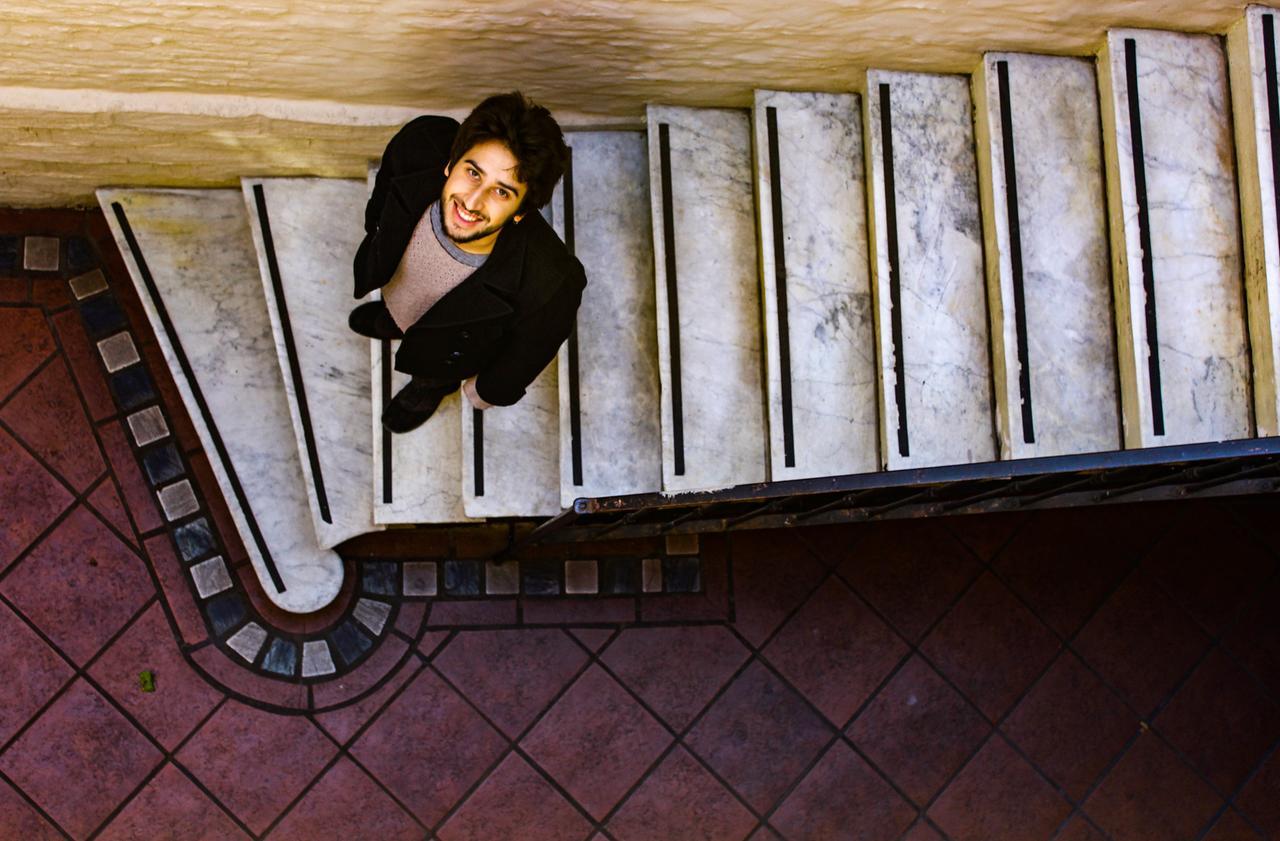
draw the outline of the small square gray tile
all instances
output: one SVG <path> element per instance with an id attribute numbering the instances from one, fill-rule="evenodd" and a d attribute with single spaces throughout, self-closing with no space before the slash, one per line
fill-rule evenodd
<path id="1" fill-rule="evenodd" d="M 566 560 L 565 565 L 565 593 L 570 594 L 593 594 L 598 592 L 598 566 L 596 560 Z"/>
<path id="2" fill-rule="evenodd" d="M 72 293 L 77 300 L 82 300 L 107 289 L 105 277 L 100 269 L 96 269 L 71 279 L 69 283 Z"/>
<path id="3" fill-rule="evenodd" d="M 642 563 L 642 589 L 644 593 L 662 592 L 662 560 L 655 558 L 645 558 Z"/>
<path id="4" fill-rule="evenodd" d="M 55 237 L 27 236 L 25 240 L 23 265 L 25 270 L 36 271 L 58 271 L 60 264 L 60 239 Z"/>
<path id="5" fill-rule="evenodd" d="M 200 508 L 189 480 L 184 479 L 160 489 L 157 495 L 159 502 L 167 520 L 171 522 L 195 512 Z"/>
<path id="6" fill-rule="evenodd" d="M 357 603 L 353 612 L 355 618 L 376 636 L 380 635 L 390 614 L 391 606 L 387 603 L 362 597 Z"/>
<path id="7" fill-rule="evenodd" d="M 162 413 L 158 406 L 152 406 L 127 416 L 127 420 L 136 444 L 141 447 L 164 438 L 169 434 L 169 429 Z"/>
<path id="8" fill-rule="evenodd" d="M 302 678 L 313 677 L 329 674 L 333 674 L 336 670 L 328 644 L 323 640 L 303 642 L 302 667 Z"/>
<path id="9" fill-rule="evenodd" d="M 408 596 L 435 596 L 437 592 L 437 564 L 433 562 L 405 562 L 403 566 L 403 595 Z"/>
<path id="10" fill-rule="evenodd" d="M 128 332 L 121 332 L 102 340 L 98 342 L 98 349 L 109 372 L 113 373 L 138 362 L 140 358 L 132 338 Z"/>
<path id="11" fill-rule="evenodd" d="M 261 626 L 254 622 L 249 622 L 227 640 L 227 645 L 249 663 L 253 663 L 267 638 L 267 632 Z"/>
<path id="12" fill-rule="evenodd" d="M 191 567 L 191 574 L 200 598 L 207 598 L 232 587 L 232 582 L 225 563 L 221 556 L 216 556 L 205 561 L 196 564 Z"/>
<path id="13" fill-rule="evenodd" d="M 512 595 L 519 593 L 519 564 L 515 561 L 510 561 L 500 564 L 487 560 L 485 570 L 485 586 L 487 595 Z"/>
<path id="14" fill-rule="evenodd" d="M 665 535 L 666 553 L 670 555 L 694 555 L 699 553 L 699 535 L 695 533 L 678 533 Z"/>

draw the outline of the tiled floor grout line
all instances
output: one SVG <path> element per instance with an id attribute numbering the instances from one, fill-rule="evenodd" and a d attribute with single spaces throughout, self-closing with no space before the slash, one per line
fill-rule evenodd
<path id="1" fill-rule="evenodd" d="M 1261 838 L 1266 838 L 1268 833 L 1262 830 L 1255 822 L 1252 816 L 1239 807 L 1236 803 L 1238 797 L 1260 772 L 1267 762 L 1280 751 L 1280 737 L 1277 737 L 1263 754 L 1259 761 L 1237 786 L 1231 795 L 1210 820 L 1198 838 L 1202 839 L 1207 836 L 1224 814 L 1228 811 L 1233 811 L 1247 823 Z"/>
<path id="2" fill-rule="evenodd" d="M 51 328 L 49 332 L 53 338 L 54 348 L 27 376 L 11 387 L 9 394 L 0 400 L 0 412 L 4 411 L 26 387 L 32 384 L 44 371 L 52 366 L 58 358 L 64 355 L 64 351 L 58 343 L 56 334 Z M 48 319 L 42 307 L 29 307 L 39 310 L 47 323 Z"/>
<path id="3" fill-rule="evenodd" d="M 64 828 L 20 786 L 15 783 L 4 771 L 0 769 L 0 778 L 14 791 L 21 797 L 23 801 L 46 821 L 48 826 L 63 836 L 68 841 L 77 841 Z M 67 681 L 69 685 L 75 681 Z"/>

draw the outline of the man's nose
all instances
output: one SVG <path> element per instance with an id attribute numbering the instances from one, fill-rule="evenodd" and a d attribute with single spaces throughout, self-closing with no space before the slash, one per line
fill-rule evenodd
<path id="1" fill-rule="evenodd" d="M 466 208 L 470 210 L 478 208 L 484 193 L 484 187 L 477 185 L 470 190 L 463 193 L 462 196 Z"/>

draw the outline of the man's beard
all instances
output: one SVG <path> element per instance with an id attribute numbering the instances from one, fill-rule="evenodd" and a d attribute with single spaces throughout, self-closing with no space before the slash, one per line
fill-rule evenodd
<path id="1" fill-rule="evenodd" d="M 450 199 L 446 199 L 443 204 L 445 221 L 444 230 L 449 239 L 458 244 L 473 242 L 491 235 L 501 229 L 503 225 L 489 226 L 483 226 L 477 230 L 459 235 L 451 228 L 451 224 L 455 222 L 453 215 L 453 205 L 462 206 L 460 202 Z M 488 221 L 488 217 L 481 216 L 481 222 Z"/>

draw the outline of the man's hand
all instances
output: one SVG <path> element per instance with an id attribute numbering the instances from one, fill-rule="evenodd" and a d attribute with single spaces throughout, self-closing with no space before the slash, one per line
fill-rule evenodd
<path id="1" fill-rule="evenodd" d="M 476 377 L 472 376 L 463 382 L 462 390 L 468 400 L 474 408 L 484 410 L 492 407 L 493 405 L 483 400 L 478 394 L 475 387 L 475 383 Z"/>

